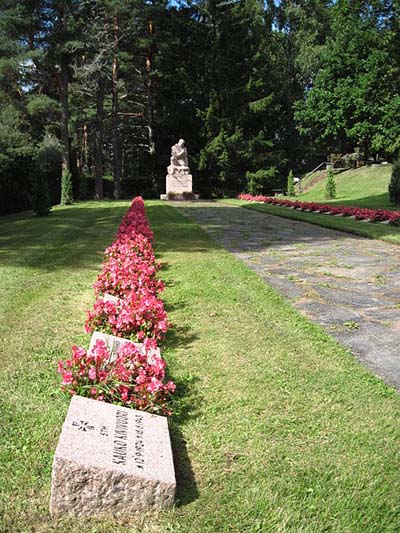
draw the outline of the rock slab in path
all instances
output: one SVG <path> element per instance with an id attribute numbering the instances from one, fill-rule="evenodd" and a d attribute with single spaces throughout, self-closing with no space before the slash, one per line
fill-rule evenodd
<path id="1" fill-rule="evenodd" d="M 165 509 L 173 505 L 176 486 L 172 452 L 166 417 L 159 416 L 90 399 L 74 396 L 71 401 L 53 461 L 51 490 L 50 513 L 54 516 L 69 515 L 82 516 L 80 515 L 132 514 L 138 511 Z"/>

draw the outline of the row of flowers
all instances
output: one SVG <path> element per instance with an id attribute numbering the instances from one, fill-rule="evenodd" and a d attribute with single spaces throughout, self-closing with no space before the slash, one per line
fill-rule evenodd
<path id="1" fill-rule="evenodd" d="M 320 213 L 327 213 L 334 215 L 353 217 L 358 220 L 367 220 L 371 222 L 387 222 L 394 225 L 400 225 L 400 212 L 380 209 L 373 209 L 345 206 L 335 206 L 310 202 L 293 201 L 280 197 L 270 197 L 259 195 L 255 196 L 250 194 L 241 194 L 237 197 L 242 200 L 271 204 L 305 211 Z"/>
<path id="2" fill-rule="evenodd" d="M 96 299 L 93 309 L 89 311 L 85 325 L 86 332 L 91 333 L 97 331 L 130 340 L 122 344 L 113 360 L 104 340 L 97 340 L 93 349 L 89 352 L 83 348 L 74 346 L 72 350 L 72 357 L 64 362 L 59 361 L 58 370 L 62 376 L 62 389 L 70 394 L 76 394 L 98 400 L 163 414 L 170 414 L 168 403 L 176 385 L 171 381 L 165 382 L 165 371 L 166 365 L 160 354 L 157 344 L 163 337 L 169 326 L 163 303 L 158 297 L 165 285 L 156 277 L 160 266 L 156 261 L 152 245 L 153 235 L 147 220 L 143 199 L 137 196 L 132 202 L 120 225 L 114 242 L 105 252 L 103 268 L 94 285 Z"/>

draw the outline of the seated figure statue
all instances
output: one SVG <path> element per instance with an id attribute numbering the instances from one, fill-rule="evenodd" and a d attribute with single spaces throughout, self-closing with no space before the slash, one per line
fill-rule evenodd
<path id="1" fill-rule="evenodd" d="M 182 139 L 180 139 L 177 144 L 173 145 L 171 149 L 171 153 L 170 166 L 168 166 L 168 174 L 190 174 L 190 169 L 188 165 L 188 159 L 187 150 L 185 146 L 185 141 Z"/>

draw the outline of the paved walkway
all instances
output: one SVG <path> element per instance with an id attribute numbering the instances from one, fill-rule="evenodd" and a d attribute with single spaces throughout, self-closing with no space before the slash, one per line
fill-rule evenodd
<path id="1" fill-rule="evenodd" d="M 400 390 L 400 247 L 376 240 L 371 240 L 301 222 L 259 213 L 238 207 L 210 202 L 193 203 L 173 203 L 182 213 L 202 226 L 214 240 L 239 258 L 291 301 L 298 310 L 322 326 L 341 343 L 352 351 L 367 366 L 388 383 Z"/>

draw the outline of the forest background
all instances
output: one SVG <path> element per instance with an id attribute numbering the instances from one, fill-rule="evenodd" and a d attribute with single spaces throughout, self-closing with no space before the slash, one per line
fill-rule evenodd
<path id="1" fill-rule="evenodd" d="M 196 0 L 180 3 L 155 0 L 0 0 L 0 213 L 30 209 L 35 188 L 45 185 L 51 196 L 51 204 L 68 203 L 76 198 L 144 195 L 153 198 L 163 192 L 171 145 L 181 138 L 186 139 L 196 192 L 208 197 L 231 196 L 253 187 L 265 194 L 284 187 L 290 169 L 298 176 L 334 154 L 345 154 L 349 161 L 391 160 L 400 147 L 400 1 L 324 1 Z"/>

